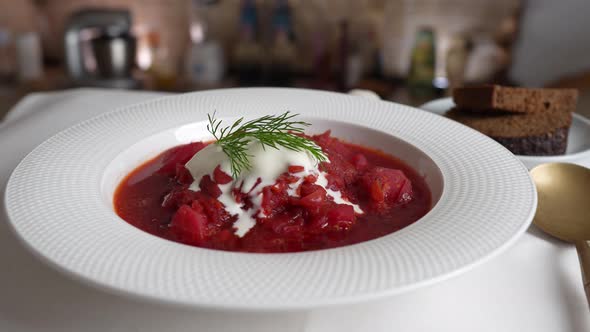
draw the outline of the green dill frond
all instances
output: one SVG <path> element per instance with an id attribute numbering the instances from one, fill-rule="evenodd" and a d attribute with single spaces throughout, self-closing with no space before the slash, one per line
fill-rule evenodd
<path id="1" fill-rule="evenodd" d="M 253 140 L 257 140 L 261 143 L 263 148 L 269 147 L 277 149 L 283 147 L 295 151 L 308 151 L 318 163 L 328 160 L 326 156 L 318 145 L 308 138 L 301 136 L 309 123 L 292 120 L 299 115 L 288 112 L 278 115 L 267 115 L 244 123 L 244 118 L 240 118 L 230 126 L 222 127 L 222 120 L 215 119 L 215 111 L 212 116 L 208 115 L 209 124 L 207 125 L 207 129 L 217 140 L 215 144 L 219 145 L 230 160 L 232 175 L 236 179 L 242 171 L 247 170 L 251 168 L 250 160 L 251 156 L 248 153 L 248 144 Z"/>

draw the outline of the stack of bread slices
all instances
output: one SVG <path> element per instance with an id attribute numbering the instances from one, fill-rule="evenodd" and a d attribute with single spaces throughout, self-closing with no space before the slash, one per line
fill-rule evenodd
<path id="1" fill-rule="evenodd" d="M 446 116 L 464 124 L 492 138 L 517 155 L 535 155 L 542 156 L 563 154 L 566 152 L 568 135 L 572 120 L 572 113 L 576 108 L 578 93 L 576 89 L 536 89 L 508 87 L 493 85 L 460 88 L 453 90 L 453 100 L 456 106 L 445 114 Z"/>

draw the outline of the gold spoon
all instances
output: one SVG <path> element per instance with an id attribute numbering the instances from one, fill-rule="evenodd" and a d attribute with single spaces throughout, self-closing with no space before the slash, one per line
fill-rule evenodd
<path id="1" fill-rule="evenodd" d="M 575 244 L 579 258 L 586 297 L 590 304 L 590 192 L 590 169 L 578 165 L 563 163 L 550 163 L 540 165 L 531 170 L 531 175 L 535 183 L 538 194 L 538 206 L 533 223 L 546 233 L 564 241 Z"/>

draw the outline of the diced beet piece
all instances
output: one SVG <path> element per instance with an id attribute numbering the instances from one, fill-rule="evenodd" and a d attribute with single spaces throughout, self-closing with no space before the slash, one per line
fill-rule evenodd
<path id="1" fill-rule="evenodd" d="M 221 170 L 220 166 L 218 165 L 215 169 L 213 173 L 213 176 L 216 183 L 221 185 L 229 183 L 232 181 L 232 177 Z"/>
<path id="2" fill-rule="evenodd" d="M 411 181 L 407 180 L 402 186 L 400 191 L 399 194 L 398 202 L 401 203 L 406 203 L 412 200 L 413 198 L 413 191 Z"/>
<path id="3" fill-rule="evenodd" d="M 270 226 L 275 233 L 285 236 L 298 237 L 303 230 L 303 226 L 304 222 L 302 216 L 297 214 L 293 215 L 288 213 L 284 213 L 274 217 L 271 223 L 267 224 L 267 226 Z"/>
<path id="4" fill-rule="evenodd" d="M 316 208 L 318 207 L 325 202 L 326 202 L 326 191 L 322 187 L 316 186 L 317 188 L 318 189 L 302 197 L 299 201 L 298 205 L 300 205 L 307 208 Z"/>
<path id="5" fill-rule="evenodd" d="M 352 162 L 356 169 L 360 171 L 361 170 L 365 170 L 368 166 L 368 161 L 364 155 L 359 153 L 355 155 L 354 155 L 352 159 Z"/>
<path id="6" fill-rule="evenodd" d="M 321 147 L 323 147 L 327 145 L 332 141 L 331 132 L 332 131 L 328 130 L 327 131 L 321 134 L 312 136 L 313 140 Z"/>
<path id="7" fill-rule="evenodd" d="M 175 176 L 178 182 L 182 184 L 186 184 L 190 185 L 194 180 L 188 169 L 182 164 L 176 164 L 176 176 Z"/>
<path id="8" fill-rule="evenodd" d="M 297 182 L 300 178 L 296 176 L 292 175 L 291 176 L 290 174 L 285 176 L 285 181 L 290 184 Z"/>
<path id="9" fill-rule="evenodd" d="M 328 223 L 332 229 L 342 230 L 350 228 L 355 222 L 356 218 L 353 207 L 351 205 L 343 204 L 338 204 L 330 209 L 327 214 Z"/>
<path id="10" fill-rule="evenodd" d="M 314 192 L 319 190 L 323 190 L 326 191 L 320 186 L 312 183 L 304 182 L 300 185 L 299 190 L 300 196 L 306 196 Z"/>
<path id="11" fill-rule="evenodd" d="M 315 183 L 317 180 L 317 175 L 316 175 L 311 174 L 304 177 L 304 183 Z"/>
<path id="12" fill-rule="evenodd" d="M 339 190 L 352 183 L 355 181 L 358 175 L 358 171 L 352 163 L 345 159 L 340 155 L 335 154 L 331 158 L 331 162 L 324 165 L 325 171 L 331 176 L 328 179 L 331 185 L 335 185 Z"/>
<path id="13" fill-rule="evenodd" d="M 207 218 L 201 213 L 197 212 L 187 205 L 182 205 L 173 216 L 170 225 L 170 231 L 176 236 L 178 240 L 184 243 L 194 245 L 200 245 L 204 244 L 206 236 Z"/>
<path id="14" fill-rule="evenodd" d="M 326 178 L 328 183 L 326 187 L 328 188 L 326 189 L 331 189 L 336 191 L 340 191 L 344 188 L 346 188 L 346 184 L 343 178 L 337 175 L 331 174 L 329 173 L 325 175 Z"/>
<path id="15" fill-rule="evenodd" d="M 374 203 L 385 203 L 388 205 L 398 203 L 404 203 L 412 199 L 412 188 L 411 183 L 401 170 L 378 167 L 375 168 L 366 173 L 361 179 L 361 183 L 365 190 L 368 192 L 371 199 Z"/>
<path id="16" fill-rule="evenodd" d="M 338 232 L 350 229 L 356 221 L 356 215 L 354 214 L 354 210 L 352 206 L 345 204 L 331 204 L 331 206 L 326 210 L 314 217 L 309 225 L 309 229 L 311 233 L 318 234 L 329 232 Z"/>
<path id="17" fill-rule="evenodd" d="M 291 173 L 296 173 L 303 172 L 305 168 L 302 166 L 292 165 L 288 167 L 288 172 Z"/>
<path id="18" fill-rule="evenodd" d="M 187 205 L 191 203 L 196 197 L 198 194 L 190 190 L 186 189 L 186 187 L 181 187 L 183 188 L 176 189 L 172 191 L 164 197 L 162 204 L 163 207 L 168 208 L 177 208 L 183 205 Z"/>
<path id="19" fill-rule="evenodd" d="M 262 193 L 262 201 L 261 206 L 263 213 L 266 217 L 270 217 L 275 215 L 280 212 L 284 211 L 286 205 L 288 201 L 288 196 L 286 190 L 280 191 L 273 190 L 273 186 L 268 186 L 263 188 Z"/>
<path id="20" fill-rule="evenodd" d="M 371 199 L 375 202 L 384 202 L 385 200 L 385 194 L 383 190 L 383 184 L 381 183 L 381 179 L 377 178 L 371 181 L 370 183 L 370 187 L 369 192 Z"/>
<path id="21" fill-rule="evenodd" d="M 320 234 L 324 232 L 325 232 L 329 225 L 328 223 L 328 219 L 326 215 L 318 215 L 311 219 L 311 221 L 308 226 L 308 230 L 313 234 Z"/>
<path id="22" fill-rule="evenodd" d="M 356 218 L 353 207 L 346 204 L 332 204 L 329 207 L 322 210 L 322 212 L 314 217 L 309 225 L 309 229 L 312 233 L 319 234 L 329 232 L 341 232 L 349 229 L 354 225 Z"/>
<path id="23" fill-rule="evenodd" d="M 194 200 L 191 204 L 191 208 L 195 211 L 199 213 L 203 213 L 204 210 L 203 207 L 198 200 Z"/>
<path id="24" fill-rule="evenodd" d="M 331 161 L 333 157 L 340 156 L 344 157 L 345 159 L 349 159 L 353 153 L 351 149 L 345 144 L 341 141 L 330 136 L 330 131 L 326 131 L 326 132 L 320 135 L 312 136 L 313 140 L 321 147 L 324 152 L 328 154 Z"/>
<path id="25" fill-rule="evenodd" d="M 215 182 L 213 182 L 213 181 L 209 175 L 204 175 L 206 176 L 203 176 L 199 184 L 199 188 L 205 193 L 209 195 L 214 198 L 218 198 L 222 194 L 221 190 Z"/>
<path id="26" fill-rule="evenodd" d="M 192 157 L 195 154 L 206 146 L 206 144 L 201 142 L 195 142 L 176 147 L 168 150 L 162 158 L 162 166 L 158 169 L 157 173 L 161 174 L 172 175 L 176 172 L 176 164 L 185 165 Z"/>
<path id="27" fill-rule="evenodd" d="M 200 192 L 197 194 L 197 199 L 203 208 L 203 210 L 208 219 L 210 224 L 217 227 L 221 227 L 225 225 L 232 220 L 232 216 L 226 211 L 224 205 L 218 200 Z"/>

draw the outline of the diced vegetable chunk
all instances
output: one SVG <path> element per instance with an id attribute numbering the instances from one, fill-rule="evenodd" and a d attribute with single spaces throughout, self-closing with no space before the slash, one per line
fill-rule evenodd
<path id="1" fill-rule="evenodd" d="M 412 186 L 410 181 L 401 170 L 379 167 L 375 167 L 364 175 L 361 179 L 361 183 L 368 194 L 373 203 L 386 207 L 396 204 L 405 203 L 412 199 Z"/>
<path id="2" fill-rule="evenodd" d="M 184 243 L 192 245 L 202 245 L 205 240 L 207 218 L 201 213 L 197 212 L 187 205 L 182 205 L 177 211 L 173 217 L 170 226 L 171 232 L 177 236 L 178 240 Z"/>
<path id="3" fill-rule="evenodd" d="M 162 157 L 162 165 L 157 172 L 161 174 L 171 175 L 175 174 L 177 165 L 183 165 L 187 163 L 191 158 L 195 154 L 206 146 L 206 144 L 201 142 L 196 142 L 188 144 L 182 145 L 171 149 L 165 152 L 165 153 Z"/>

